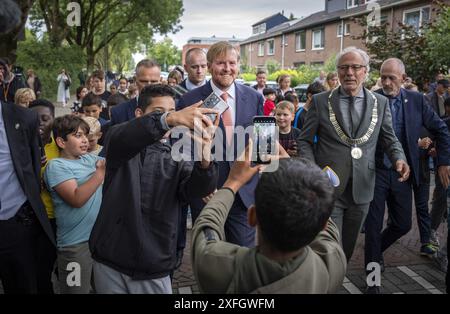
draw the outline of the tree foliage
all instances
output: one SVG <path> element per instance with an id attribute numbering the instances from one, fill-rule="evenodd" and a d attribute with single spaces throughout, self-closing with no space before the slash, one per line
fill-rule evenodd
<path id="1" fill-rule="evenodd" d="M 88 58 L 87 62 L 89 69 L 93 67 L 96 55 L 120 35 L 126 35 L 130 45 L 136 46 L 150 42 L 154 33 L 177 32 L 180 28 L 179 19 L 183 11 L 182 0 L 77 0 L 81 8 L 81 26 L 70 27 L 65 19 L 70 12 L 66 10 L 69 0 L 37 0 L 31 13 L 31 23 L 35 30 L 41 30 L 44 24 L 48 34 L 50 43 L 56 48 L 66 41 L 72 46 L 78 46 L 86 52 Z"/>
<path id="2" fill-rule="evenodd" d="M 174 65 L 181 65 L 181 51 L 173 43 L 172 39 L 165 37 L 162 41 L 152 44 L 149 49 L 148 53 L 148 57 L 158 62 L 161 66 L 164 71 L 168 70 L 169 66 Z"/>
<path id="3" fill-rule="evenodd" d="M 43 88 L 43 97 L 51 100 L 55 100 L 57 91 L 57 77 L 63 67 L 68 72 L 72 79 L 71 93 L 73 93 L 78 83 L 77 75 L 84 66 L 84 54 L 80 47 L 71 47 L 67 45 L 56 47 L 52 47 L 48 42 L 47 38 L 39 40 L 31 33 L 27 32 L 26 40 L 18 43 L 18 54 L 16 64 L 22 67 L 25 71 L 30 68 L 34 70 L 41 81 Z"/>
<path id="4" fill-rule="evenodd" d="M 363 27 L 364 31 L 359 35 L 352 38 L 363 40 L 368 51 L 371 56 L 371 67 L 376 70 L 379 70 L 383 60 L 392 57 L 400 58 L 405 64 L 407 75 L 413 78 L 420 86 L 438 71 L 447 69 L 450 58 L 449 40 L 450 22 L 450 18 L 449 7 L 438 1 L 432 1 L 437 5 L 437 9 L 434 9 L 437 20 L 425 24 L 421 26 L 418 33 L 412 26 L 400 23 L 392 30 L 388 22 L 378 26 L 368 26 L 366 17 L 354 20 Z"/>

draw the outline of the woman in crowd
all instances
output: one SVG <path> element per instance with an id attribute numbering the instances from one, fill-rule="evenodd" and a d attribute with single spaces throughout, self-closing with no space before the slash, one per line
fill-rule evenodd
<path id="1" fill-rule="evenodd" d="M 62 103 L 63 107 L 65 107 L 70 98 L 70 87 L 71 81 L 70 77 L 63 68 L 60 74 L 59 74 L 57 78 L 58 83 L 57 102 Z"/>

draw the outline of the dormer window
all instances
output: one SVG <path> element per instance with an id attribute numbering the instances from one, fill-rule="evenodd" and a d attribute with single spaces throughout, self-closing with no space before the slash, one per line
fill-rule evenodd
<path id="1" fill-rule="evenodd" d="M 347 9 L 349 9 L 357 7 L 359 4 L 360 0 L 347 0 Z"/>
<path id="2" fill-rule="evenodd" d="M 257 25 L 253 27 L 253 33 L 254 35 L 264 33 L 266 32 L 266 23 L 262 23 L 262 24 Z"/>

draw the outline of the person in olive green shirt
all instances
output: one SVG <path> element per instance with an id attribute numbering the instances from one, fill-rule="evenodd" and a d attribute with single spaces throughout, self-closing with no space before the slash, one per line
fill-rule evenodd
<path id="1" fill-rule="evenodd" d="M 255 192 L 255 205 L 249 208 L 248 217 L 249 223 L 257 228 L 257 246 L 251 249 L 226 242 L 224 234 L 224 225 L 235 196 L 240 187 L 258 173 L 260 166 L 251 167 L 249 161 L 234 162 L 228 178 L 221 189 L 215 193 L 200 214 L 194 225 L 192 240 L 192 265 L 201 293 L 334 293 L 341 287 L 346 271 L 347 260 L 339 242 L 339 234 L 335 223 L 329 218 L 334 205 L 333 188 L 327 176 L 314 164 L 304 159 L 282 159 L 277 171 L 262 174 Z"/>

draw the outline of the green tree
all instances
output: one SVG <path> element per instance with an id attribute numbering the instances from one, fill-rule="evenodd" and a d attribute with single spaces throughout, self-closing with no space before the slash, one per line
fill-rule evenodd
<path id="1" fill-rule="evenodd" d="M 65 45 L 59 47 L 53 48 L 46 36 L 39 41 L 34 34 L 27 30 L 26 35 L 26 40 L 18 43 L 18 53 L 16 63 L 26 70 L 30 68 L 34 70 L 39 77 L 43 87 L 43 92 L 42 97 L 52 100 L 56 100 L 57 86 L 57 76 L 63 68 L 68 72 L 72 79 L 71 93 L 74 93 L 78 83 L 77 75 L 83 67 L 85 58 L 84 54 L 80 47 L 72 47 Z"/>
<path id="2" fill-rule="evenodd" d="M 280 70 L 281 68 L 281 66 L 279 62 L 274 59 L 270 59 L 266 61 L 265 66 L 269 74 L 273 73 Z"/>
<path id="3" fill-rule="evenodd" d="M 404 62 L 408 76 L 412 77 L 414 81 L 418 83 L 419 87 L 439 70 L 447 70 L 450 58 L 449 42 L 450 18 L 449 7 L 438 1 L 433 1 L 439 8 L 436 10 L 437 20 L 425 24 L 420 27 L 419 32 L 411 26 L 399 23 L 393 31 L 387 22 L 383 25 L 367 27 L 367 21 L 366 17 L 355 20 L 363 27 L 363 31 L 360 35 L 352 37 L 355 39 L 362 39 L 371 57 L 371 67 L 379 71 L 382 61 L 391 57 L 396 57 L 400 59 Z"/>
<path id="4" fill-rule="evenodd" d="M 148 53 L 148 57 L 158 62 L 161 66 L 164 71 L 168 70 L 169 66 L 176 65 L 181 65 L 181 51 L 173 44 L 173 40 L 166 36 L 162 41 L 152 44 L 149 49 Z"/>
<path id="5" fill-rule="evenodd" d="M 164 33 L 179 31 L 179 19 L 183 11 L 182 0 L 77 0 L 81 8 L 81 26 L 71 27 L 67 24 L 66 18 L 69 12 L 65 10 L 70 0 L 37 0 L 31 14 L 31 22 L 35 30 L 42 30 L 44 25 L 49 37 L 50 43 L 56 48 L 66 41 L 72 46 L 78 46 L 86 52 L 88 69 L 93 69 L 97 54 L 121 34 L 125 34 L 132 46 L 149 42 L 155 32 Z"/>

